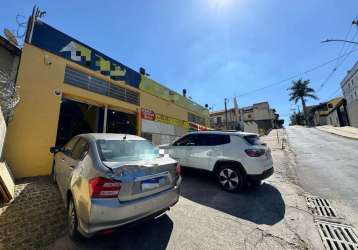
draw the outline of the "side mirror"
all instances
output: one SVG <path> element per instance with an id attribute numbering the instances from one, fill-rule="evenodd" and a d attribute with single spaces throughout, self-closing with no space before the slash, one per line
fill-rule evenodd
<path id="1" fill-rule="evenodd" d="M 61 147 L 57 146 L 53 147 L 51 147 L 50 150 L 51 153 L 54 154 L 55 154 L 61 151 Z"/>

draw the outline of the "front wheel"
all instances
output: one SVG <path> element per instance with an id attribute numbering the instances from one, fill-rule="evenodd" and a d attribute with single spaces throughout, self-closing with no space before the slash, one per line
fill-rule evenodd
<path id="1" fill-rule="evenodd" d="M 227 165 L 229 166 L 222 166 L 217 172 L 217 178 L 220 185 L 224 190 L 231 192 L 238 191 L 242 190 L 245 185 L 243 176 L 242 175 L 238 169 L 234 167 Z"/>
<path id="2" fill-rule="evenodd" d="M 78 230 L 78 219 L 74 203 L 73 199 L 71 196 L 68 206 L 68 229 L 70 238 L 75 241 L 79 241 L 82 238 Z"/>

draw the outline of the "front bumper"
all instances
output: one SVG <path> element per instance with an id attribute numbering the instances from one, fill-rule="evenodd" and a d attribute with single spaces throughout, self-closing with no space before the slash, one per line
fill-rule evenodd
<path id="1" fill-rule="evenodd" d="M 274 170 L 273 166 L 272 168 L 266 170 L 261 173 L 263 174 L 253 175 L 247 175 L 248 180 L 253 181 L 260 181 L 265 179 L 269 177 L 273 174 Z"/>
<path id="2" fill-rule="evenodd" d="M 92 199 L 91 210 L 89 219 L 87 221 L 79 219 L 79 230 L 84 236 L 89 237 L 98 232 L 103 230 L 110 229 L 121 226 L 144 219 L 152 216 L 166 210 L 178 202 L 180 194 L 180 184 L 174 187 L 151 196 L 132 201 L 121 202 L 116 199 Z"/>

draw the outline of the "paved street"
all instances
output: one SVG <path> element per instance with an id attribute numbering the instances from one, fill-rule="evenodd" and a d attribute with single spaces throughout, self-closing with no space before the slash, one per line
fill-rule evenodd
<path id="1" fill-rule="evenodd" d="M 306 192 L 326 198 L 334 200 L 349 208 L 354 214 L 358 213 L 358 141 L 349 139 L 318 130 L 314 128 L 306 128 L 298 126 L 288 127 L 287 131 L 290 147 L 296 157 L 296 172 L 299 183 Z M 351 223 L 355 223 L 357 219 L 347 214 L 343 215 L 349 218 Z"/>
<path id="2" fill-rule="evenodd" d="M 26 178 L 17 184 L 17 196 L 13 202 L 6 205 L 0 203 L 0 231 L 5 233 L 0 235 L 0 249 L 85 249 L 323 249 L 320 237 L 313 222 L 313 216 L 308 212 L 302 189 L 292 183 L 293 156 L 286 150 L 281 150 L 281 145 L 277 143 L 276 132 L 274 131 L 262 139 L 271 146 L 275 169 L 274 175 L 265 181 L 263 185 L 257 189 L 249 189 L 241 193 L 229 193 L 220 189 L 211 175 L 204 172 L 184 169 L 182 194 L 177 205 L 164 215 L 156 219 L 139 224 L 123 227 L 111 235 L 96 236 L 78 243 L 72 242 L 65 231 L 66 216 L 63 204 L 57 189 L 47 177 Z"/>
<path id="3" fill-rule="evenodd" d="M 166 214 L 155 220 L 133 226 L 124 227 L 112 235 L 108 236 L 97 236 L 79 243 L 72 242 L 66 235 L 58 238 L 54 243 L 46 247 L 46 249 L 177 249 L 322 249 L 321 241 L 313 222 L 313 218 L 307 209 L 302 190 L 291 183 L 288 171 L 291 167 L 287 151 L 281 150 L 276 139 L 276 133 L 272 133 L 263 139 L 271 146 L 275 168 L 275 174 L 271 177 L 257 190 L 248 190 L 242 193 L 228 193 L 220 189 L 210 174 L 204 172 L 185 169 L 183 173 L 183 188 L 179 203 Z"/>

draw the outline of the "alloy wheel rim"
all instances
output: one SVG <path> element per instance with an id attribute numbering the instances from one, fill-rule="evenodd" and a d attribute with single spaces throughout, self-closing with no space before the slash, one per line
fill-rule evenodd
<path id="1" fill-rule="evenodd" d="M 239 183 L 239 178 L 237 173 L 231 169 L 227 168 L 223 169 L 222 169 L 219 174 L 219 181 L 220 183 L 225 189 L 232 190 L 238 187 Z"/>

